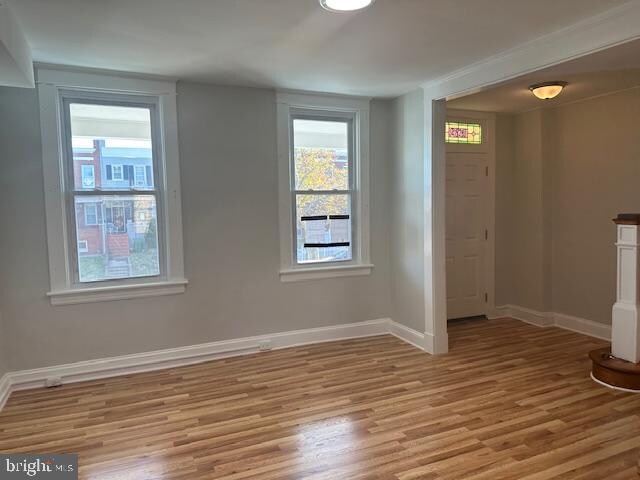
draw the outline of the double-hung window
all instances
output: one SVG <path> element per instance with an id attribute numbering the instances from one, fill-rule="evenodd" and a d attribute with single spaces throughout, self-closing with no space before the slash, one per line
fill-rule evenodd
<path id="1" fill-rule="evenodd" d="M 84 203 L 84 226 L 97 226 L 98 224 L 97 204 L 93 203 Z M 83 226 L 81 225 L 76 228 L 82 228 Z M 78 209 L 76 206 L 75 208 L 77 211 Z"/>
<path id="2" fill-rule="evenodd" d="M 81 165 L 81 182 L 82 188 L 95 188 L 95 171 L 93 165 Z"/>
<path id="3" fill-rule="evenodd" d="M 280 182 L 281 280 L 286 281 L 305 280 L 338 276 L 362 275 L 370 273 L 368 226 L 368 122 L 369 100 L 327 96 L 288 94 L 278 94 L 278 151 L 280 166 Z"/>
<path id="4" fill-rule="evenodd" d="M 134 183 L 135 187 L 147 187 L 146 171 L 149 167 L 144 165 L 134 165 Z"/>
<path id="5" fill-rule="evenodd" d="M 175 85 L 171 83 L 41 69 L 38 73 L 41 114 L 51 289 L 49 295 L 53 304 L 79 303 L 184 292 L 186 283 L 183 273 L 178 161 L 175 107 Z"/>
<path id="6" fill-rule="evenodd" d="M 114 164 L 112 165 L 111 166 L 111 179 L 114 181 L 124 181 L 125 177 L 124 176 L 124 166 L 121 164 Z"/>

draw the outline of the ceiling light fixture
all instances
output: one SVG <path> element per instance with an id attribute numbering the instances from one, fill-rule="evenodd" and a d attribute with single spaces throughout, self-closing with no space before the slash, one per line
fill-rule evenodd
<path id="1" fill-rule="evenodd" d="M 327 10 L 331 12 L 349 12 L 363 9 L 368 7 L 372 5 L 376 0 L 319 0 L 322 7 Z"/>
<path id="2" fill-rule="evenodd" d="M 530 86 L 529 89 L 537 98 L 544 100 L 552 99 L 559 95 L 562 91 L 568 84 L 567 82 L 563 81 L 553 81 L 549 82 L 538 83 Z"/>

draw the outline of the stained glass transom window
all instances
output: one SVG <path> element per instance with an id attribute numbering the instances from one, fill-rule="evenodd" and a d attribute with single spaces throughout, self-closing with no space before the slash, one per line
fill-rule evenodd
<path id="1" fill-rule="evenodd" d="M 461 144 L 470 144 L 477 145 L 482 144 L 482 128 L 480 124 L 474 123 L 446 122 L 445 135 L 446 143 Z"/>

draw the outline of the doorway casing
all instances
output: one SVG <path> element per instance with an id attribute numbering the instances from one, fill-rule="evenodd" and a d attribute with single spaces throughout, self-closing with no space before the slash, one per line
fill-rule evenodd
<path id="1" fill-rule="evenodd" d="M 434 355 L 448 352 L 446 300 L 445 235 L 445 180 L 446 152 L 443 131 L 446 118 L 446 100 L 481 91 L 528 73 L 545 68 L 640 38 L 640 2 L 629 2 L 552 33 L 540 37 L 515 48 L 423 85 L 423 98 L 424 166 L 423 197 L 425 214 L 423 221 L 424 240 L 423 259 L 424 264 L 425 350 Z"/>

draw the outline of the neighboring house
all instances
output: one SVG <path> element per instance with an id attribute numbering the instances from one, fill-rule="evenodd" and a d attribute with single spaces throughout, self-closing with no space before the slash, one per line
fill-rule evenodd
<path id="1" fill-rule="evenodd" d="M 135 247 L 136 243 L 145 239 L 154 210 L 152 197 L 135 197 L 127 196 L 116 199 L 88 195 L 77 197 L 76 219 L 77 231 L 78 251 L 81 256 L 106 256 L 108 261 L 112 259 L 126 259 Z M 153 188 L 152 150 L 148 148 L 111 147 L 106 145 L 104 140 L 93 140 L 93 147 L 83 146 L 73 148 L 74 162 L 74 181 L 77 189 L 91 191 L 134 187 L 142 189 Z"/>
<path id="2" fill-rule="evenodd" d="M 102 187 L 106 189 L 117 188 L 127 188 L 131 187 L 144 189 L 153 187 L 152 160 L 152 153 L 151 149 L 139 148 L 109 148 L 104 146 L 104 142 L 100 142 L 99 149 L 101 172 L 103 178 Z"/>

